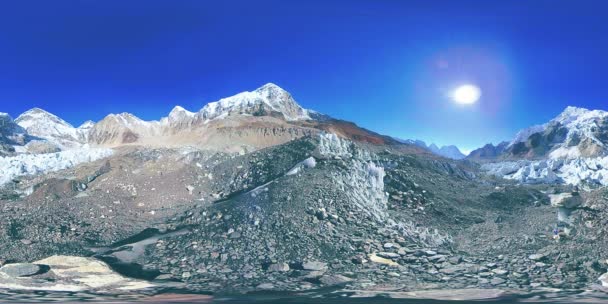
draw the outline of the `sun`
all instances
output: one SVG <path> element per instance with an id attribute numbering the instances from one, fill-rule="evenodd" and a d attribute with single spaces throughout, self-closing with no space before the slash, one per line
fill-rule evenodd
<path id="1" fill-rule="evenodd" d="M 471 84 L 466 84 L 456 88 L 452 94 L 452 98 L 456 103 L 468 105 L 473 104 L 478 101 L 481 95 L 481 91 L 479 87 Z"/>

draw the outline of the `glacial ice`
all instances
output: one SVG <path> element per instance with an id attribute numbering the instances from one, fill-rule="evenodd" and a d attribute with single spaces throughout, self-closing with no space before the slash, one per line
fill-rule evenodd
<path id="1" fill-rule="evenodd" d="M 14 156 L 0 157 L 0 187 L 17 177 L 27 175 L 37 175 L 69 168 L 73 167 L 81 163 L 90 162 L 109 156 L 114 152 L 110 149 L 100 148 L 91 148 L 86 147 L 82 148 L 53 153 L 39 154 L 19 154 Z"/>

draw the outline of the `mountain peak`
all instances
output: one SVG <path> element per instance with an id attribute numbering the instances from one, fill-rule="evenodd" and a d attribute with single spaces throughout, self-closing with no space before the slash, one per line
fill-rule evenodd
<path id="1" fill-rule="evenodd" d="M 255 90 L 256 91 L 260 92 L 263 91 L 281 91 L 286 92 L 284 89 L 273 83 L 269 83 L 271 82 L 267 83 Z"/>
<path id="2" fill-rule="evenodd" d="M 64 120 L 53 114 L 45 110 L 36 107 L 29 110 L 23 113 L 16 118 L 15 122 L 21 126 L 26 129 L 32 127 L 32 125 L 37 124 L 44 120 L 52 122 L 54 124 L 62 125 L 66 127 L 73 128 L 73 126 Z"/>
<path id="3" fill-rule="evenodd" d="M 89 129 L 93 127 L 95 123 L 95 122 L 91 120 L 88 120 L 86 121 L 77 128 L 80 129 Z"/>
<path id="4" fill-rule="evenodd" d="M 171 110 L 169 116 L 172 116 L 176 114 L 182 113 L 190 115 L 194 115 L 195 113 L 189 111 L 182 107 L 178 105 Z"/>
<path id="5" fill-rule="evenodd" d="M 285 119 L 289 121 L 302 120 L 310 120 L 309 112 L 300 106 L 287 91 L 272 83 L 269 83 L 251 92 L 247 91 L 232 96 L 218 100 L 220 101 L 208 103 L 199 113 L 204 119 L 211 120 L 225 117 L 229 115 L 237 114 L 258 115 L 267 115 L 273 112 L 282 114 Z"/>

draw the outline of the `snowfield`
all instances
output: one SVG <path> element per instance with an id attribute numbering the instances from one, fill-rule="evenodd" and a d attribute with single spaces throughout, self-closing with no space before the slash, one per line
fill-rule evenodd
<path id="1" fill-rule="evenodd" d="M 111 149 L 97 148 L 86 148 L 68 150 L 55 153 L 39 154 L 20 154 L 15 156 L 5 157 L 0 157 L 0 186 L 9 182 L 13 179 L 18 176 L 43 174 L 48 172 L 52 172 L 73 167 L 79 164 L 94 161 L 112 155 L 113 151 Z"/>
<path id="2" fill-rule="evenodd" d="M 608 185 L 608 157 L 600 157 L 596 158 L 553 159 L 534 161 L 514 161 L 494 163 L 490 163 L 482 165 L 482 169 L 492 175 L 509 179 L 515 180 L 521 183 L 533 184 L 536 183 L 564 183 L 574 185 L 588 184 L 605 186 Z"/>

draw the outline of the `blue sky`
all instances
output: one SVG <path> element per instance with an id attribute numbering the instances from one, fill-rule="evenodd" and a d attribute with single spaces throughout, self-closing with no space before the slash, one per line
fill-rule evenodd
<path id="1" fill-rule="evenodd" d="M 158 119 L 178 104 L 196 111 L 209 102 L 272 82 L 290 91 L 302 106 L 347 120 L 381 133 L 404 138 L 417 138 L 442 144 L 456 144 L 466 149 L 511 138 L 521 128 L 546 121 L 560 113 L 568 105 L 608 110 L 608 92 L 605 82 L 608 66 L 608 24 L 605 20 L 606 1 L 544 1 L 425 0 L 273 1 L 169 1 L 141 0 L 69 1 L 22 0 L 3 3 L 0 20 L 0 110 L 15 116 L 32 107 L 41 107 L 77 125 L 87 119 L 99 120 L 109 113 L 131 112 L 145 119 Z M 474 83 L 482 89 L 482 98 L 473 106 L 455 105 L 448 96 L 450 91 L 462 83 Z"/>

